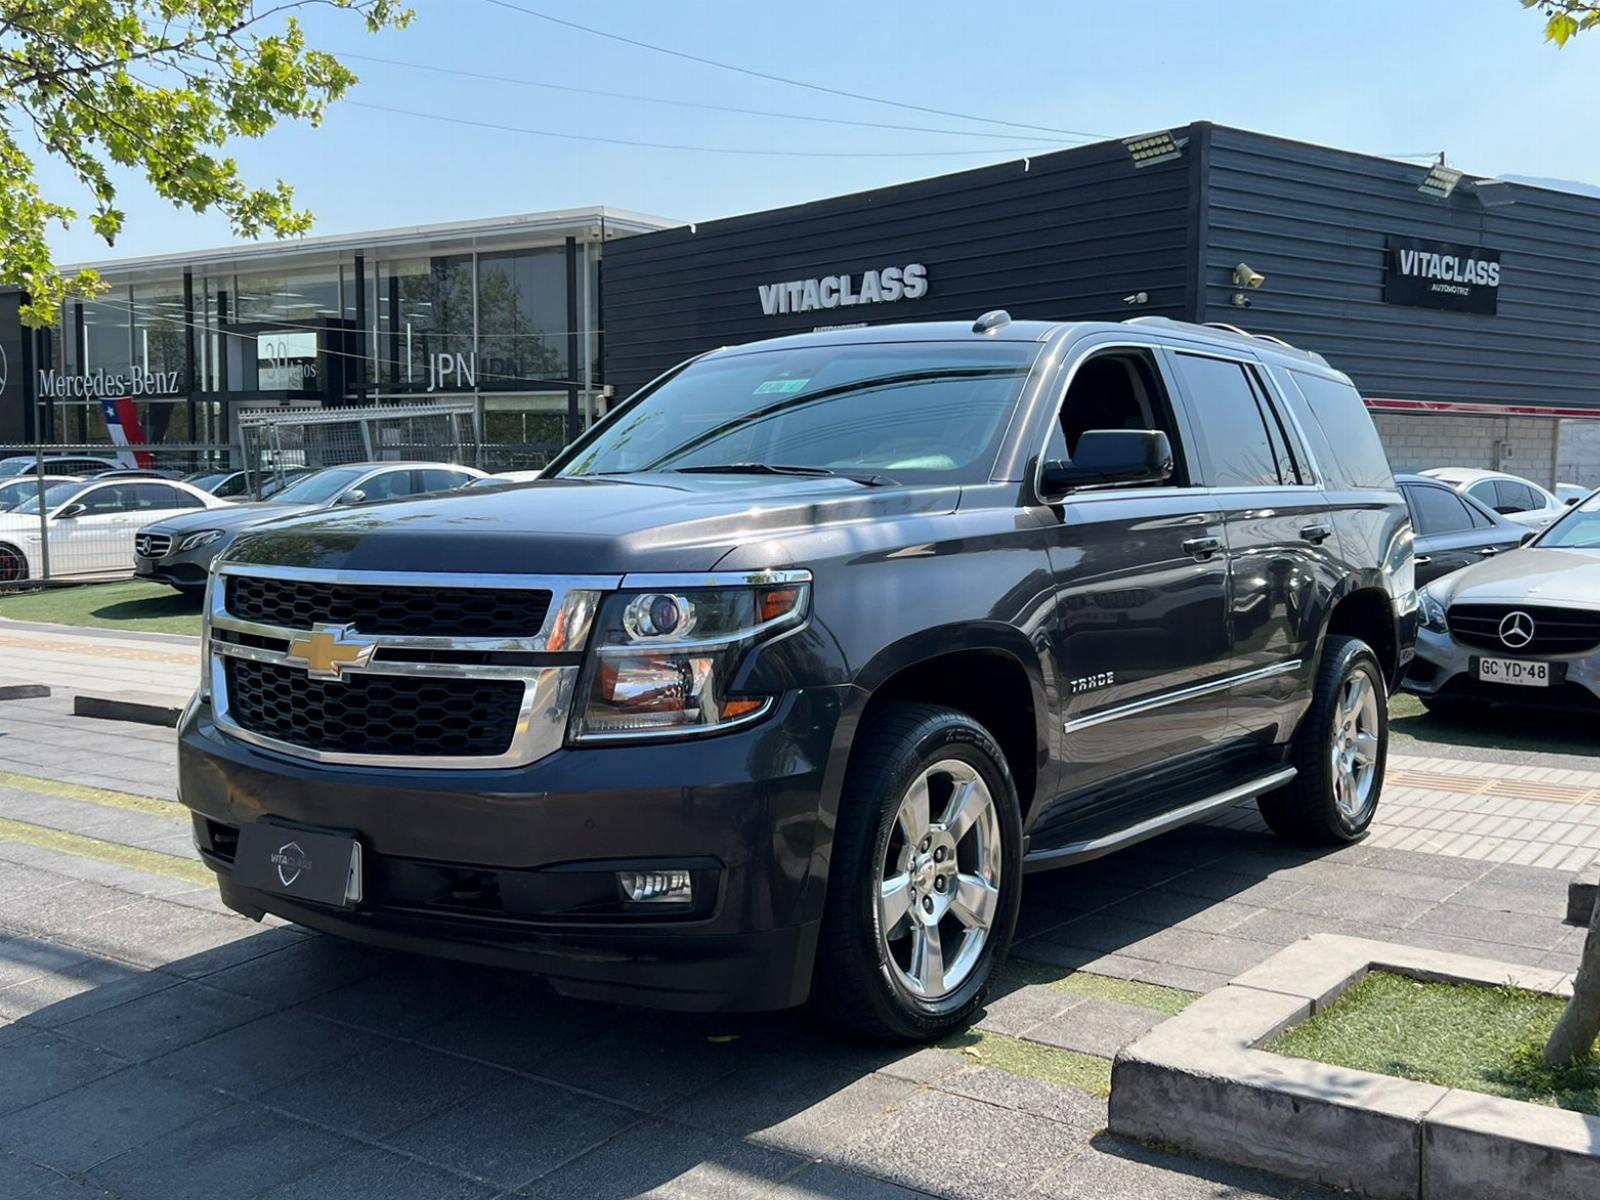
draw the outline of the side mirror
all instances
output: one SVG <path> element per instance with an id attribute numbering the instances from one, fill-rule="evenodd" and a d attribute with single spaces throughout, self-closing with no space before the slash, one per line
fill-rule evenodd
<path id="1" fill-rule="evenodd" d="M 1531 542 L 1537 535 L 1539 531 L 1530 529 L 1523 533 L 1519 541 L 1519 546 L 1525 546 Z"/>
<path id="2" fill-rule="evenodd" d="M 1169 478 L 1173 471 L 1173 454 L 1168 437 L 1164 432 L 1152 430 L 1090 430 L 1081 434 L 1072 461 L 1052 460 L 1044 464 L 1041 474 L 1042 498 L 1058 498 L 1073 489 L 1090 486 L 1159 481 Z"/>
<path id="3" fill-rule="evenodd" d="M 65 506 L 56 513 L 55 519 L 67 519 L 79 517 L 88 511 L 87 505 L 82 503 L 74 503 Z"/>
<path id="4" fill-rule="evenodd" d="M 1575 506 L 1579 503 L 1582 498 L 1580 497 L 1568 497 L 1564 502 L 1566 506 L 1570 507 Z"/>
<path id="5" fill-rule="evenodd" d="M 353 505 L 360 504 L 366 501 L 367 497 L 363 490 L 356 488 L 351 488 L 339 496 L 337 503 L 341 505 Z"/>

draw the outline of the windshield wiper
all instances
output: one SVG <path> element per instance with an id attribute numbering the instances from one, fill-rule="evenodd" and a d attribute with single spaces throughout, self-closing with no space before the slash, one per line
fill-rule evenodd
<path id="1" fill-rule="evenodd" d="M 751 462 L 700 465 L 671 469 L 676 473 L 715 474 L 758 474 L 803 477 L 834 477 L 843 478 L 871 487 L 895 485 L 896 481 L 889 477 L 878 473 L 839 472 L 828 468 Z"/>

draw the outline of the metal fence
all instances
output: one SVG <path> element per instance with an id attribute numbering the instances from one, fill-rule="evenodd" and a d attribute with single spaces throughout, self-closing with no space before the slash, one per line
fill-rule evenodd
<path id="1" fill-rule="evenodd" d="M 288 475 L 309 469 L 360 462 L 416 460 L 440 461 L 477 466 L 482 458 L 475 405 L 470 401 L 443 401 L 417 405 L 384 405 L 337 409 L 280 409 L 243 412 L 237 417 L 243 465 L 254 492 L 270 481 L 281 483 Z"/>
<path id="2" fill-rule="evenodd" d="M 225 473 L 236 469 L 238 450 L 231 445 L 196 443 L 122 446 L 105 443 L 0 446 L 0 589 L 34 586 L 42 583 L 125 577 L 133 572 L 136 529 L 149 522 L 199 509 L 205 502 L 188 489 L 173 486 L 172 481 L 202 473 Z"/>

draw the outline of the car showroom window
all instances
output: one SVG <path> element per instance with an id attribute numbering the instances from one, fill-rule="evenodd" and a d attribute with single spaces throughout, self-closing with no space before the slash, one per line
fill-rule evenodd
<path id="1" fill-rule="evenodd" d="M 1189 397 L 1207 484 L 1214 487 L 1251 487 L 1279 485 L 1281 479 L 1280 468 L 1263 414 L 1243 364 L 1236 361 L 1186 353 L 1173 355 L 1176 370 Z"/>
<path id="2" fill-rule="evenodd" d="M 1092 355 L 1076 369 L 1063 399 L 1058 420 L 1051 430 L 1045 453 L 1045 459 L 1070 459 L 1083 433 L 1092 430 L 1156 430 L 1166 433 L 1174 453 L 1174 473 L 1170 481 L 1154 481 L 1151 486 L 1188 486 L 1182 443 L 1168 395 L 1153 357 L 1148 351 L 1119 348 Z"/>
<path id="3" fill-rule="evenodd" d="M 1340 448 L 1331 460 L 1330 469 L 1340 471 L 1344 477 L 1330 482 L 1358 488 L 1394 489 L 1394 479 L 1382 442 L 1357 390 L 1347 382 L 1304 371 L 1292 370 L 1286 373 L 1303 396 L 1326 441 Z"/>
<path id="4" fill-rule="evenodd" d="M 1409 501 L 1418 533 L 1425 536 L 1468 531 L 1474 527 L 1473 517 L 1468 506 L 1448 488 L 1414 484 L 1403 489 Z"/>

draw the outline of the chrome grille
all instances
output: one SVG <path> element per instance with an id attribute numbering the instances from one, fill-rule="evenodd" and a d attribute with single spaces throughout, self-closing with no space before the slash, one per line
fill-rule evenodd
<path id="1" fill-rule="evenodd" d="M 1447 620 L 1452 636 L 1462 644 L 1507 656 L 1530 657 L 1581 654 L 1600 648 L 1600 611 L 1537 605 L 1463 603 L 1449 606 Z M 1525 613 L 1533 622 L 1533 638 L 1525 647 L 1508 647 L 1500 638 L 1501 623 L 1513 612 Z"/>
<path id="2" fill-rule="evenodd" d="M 172 547 L 173 538 L 170 534 L 156 533 L 138 533 L 135 538 L 135 551 L 137 555 L 147 558 L 158 558 L 166 556 Z"/>
<path id="3" fill-rule="evenodd" d="M 541 588 L 485 588 L 358 585 L 237 575 L 227 578 L 227 610 L 233 615 L 248 621 L 290 628 L 308 629 L 315 623 L 348 624 L 360 633 L 442 637 L 531 637 L 542 628 L 553 596 L 550 590 Z"/>

